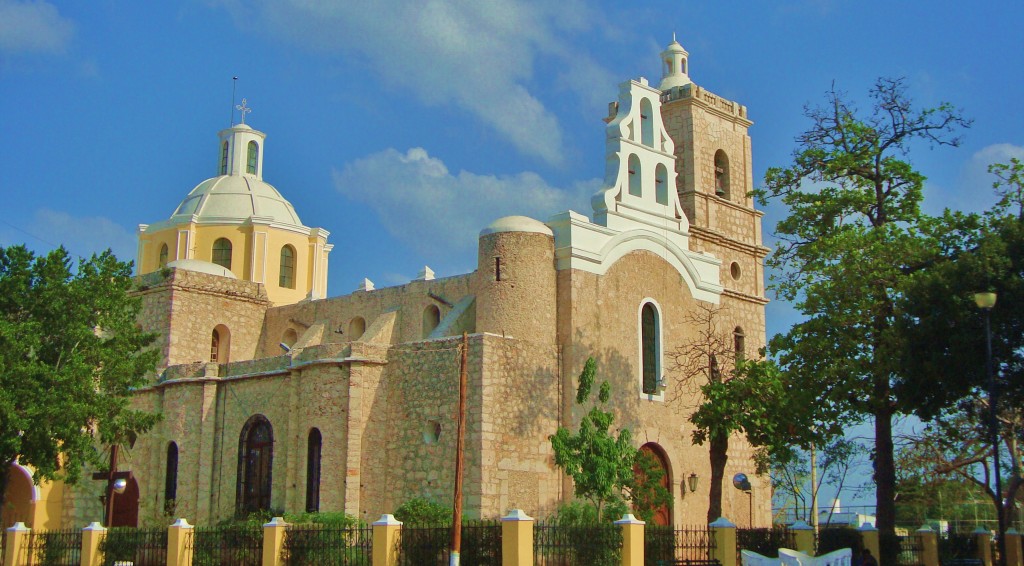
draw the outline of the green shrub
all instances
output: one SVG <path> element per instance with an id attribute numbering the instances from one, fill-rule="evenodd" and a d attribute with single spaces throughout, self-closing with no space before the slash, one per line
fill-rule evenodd
<path id="1" fill-rule="evenodd" d="M 421 497 L 416 497 L 405 502 L 395 509 L 394 514 L 395 518 L 404 523 L 423 525 L 444 525 L 451 524 L 453 517 L 453 509 Z"/>

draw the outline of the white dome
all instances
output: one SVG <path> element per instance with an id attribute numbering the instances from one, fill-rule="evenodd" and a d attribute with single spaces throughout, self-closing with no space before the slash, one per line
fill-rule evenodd
<path id="1" fill-rule="evenodd" d="M 188 222 L 194 215 L 198 222 L 213 223 L 232 223 L 247 220 L 252 217 L 270 218 L 272 222 L 294 226 L 303 226 L 292 205 L 271 185 L 254 177 L 246 175 L 223 175 L 205 180 L 194 188 L 179 205 L 171 218 L 171 223 Z"/>
<path id="2" fill-rule="evenodd" d="M 506 216 L 495 221 L 481 231 L 480 236 L 496 233 L 513 232 L 521 232 L 538 233 L 553 236 L 553 231 L 545 224 L 537 220 L 524 216 Z"/>
<path id="3" fill-rule="evenodd" d="M 173 268 L 225 277 L 232 279 L 238 278 L 228 269 L 220 265 L 205 261 L 194 259 L 181 259 L 167 263 L 166 267 Z"/>

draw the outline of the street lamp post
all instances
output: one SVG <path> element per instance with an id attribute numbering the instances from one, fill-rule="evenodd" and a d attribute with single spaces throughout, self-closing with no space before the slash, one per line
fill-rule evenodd
<path id="1" fill-rule="evenodd" d="M 999 395 L 998 383 L 992 368 L 992 345 L 990 323 L 990 313 L 996 302 L 997 295 L 993 292 L 981 292 L 974 295 L 976 305 L 984 312 L 986 351 L 986 371 L 989 393 L 989 433 L 992 446 L 995 486 L 994 491 L 996 498 L 998 533 L 997 543 L 999 554 L 999 565 L 1005 566 L 1006 562 L 1004 506 L 1003 502 L 999 461 L 999 445 L 1000 441 L 997 412 Z"/>

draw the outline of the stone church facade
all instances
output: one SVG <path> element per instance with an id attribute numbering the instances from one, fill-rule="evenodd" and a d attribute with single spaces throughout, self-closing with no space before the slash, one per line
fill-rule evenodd
<path id="1" fill-rule="evenodd" d="M 718 307 L 717 324 L 740 354 L 757 352 L 766 339 L 761 213 L 753 208 L 750 127 L 745 107 L 713 94 L 690 81 L 687 52 L 674 40 L 662 54 L 663 79 L 656 88 L 644 78 L 623 82 L 607 117 L 605 187 L 593 197 L 591 216 L 569 210 L 542 221 L 523 217 L 500 218 L 480 232 L 476 271 L 439 279 L 428 269 L 406 285 L 377 289 L 368 280 L 350 295 L 327 298 L 328 231 L 304 226 L 283 195 L 263 180 L 264 134 L 243 123 L 220 132 L 217 175 L 196 186 L 167 221 L 139 227 L 138 259 L 144 326 L 158 333 L 164 361 L 152 384 L 136 393 L 136 406 L 163 414 L 163 420 L 123 455 L 121 469 L 132 470 L 133 481 L 117 506 L 136 506 L 139 524 L 165 524 L 177 516 L 204 525 L 246 511 L 341 511 L 372 521 L 415 495 L 450 504 L 453 488 L 460 354 L 463 332 L 468 336 L 464 508 L 469 516 L 491 518 L 517 507 L 541 518 L 572 497 L 572 482 L 554 466 L 549 437 L 560 425 L 575 429 L 585 410 L 573 403 L 577 378 L 588 356 L 596 359 L 599 379 L 610 381 L 617 426 L 631 429 L 637 446 L 655 454 L 666 470 L 675 505 L 664 519 L 677 525 L 704 522 L 710 476 L 707 448 L 692 445 L 689 416 L 699 399 L 673 376 L 672 349 L 698 339 L 693 317 L 701 308 Z M 724 514 L 739 524 L 769 524 L 771 492 L 766 478 L 755 477 L 752 495 L 725 487 Z M 61 524 L 82 525 L 101 516 L 99 481 L 62 491 Z M 741 437 L 732 440 L 727 475 L 753 472 L 752 450 Z M 696 493 L 687 488 L 690 475 L 698 476 Z"/>

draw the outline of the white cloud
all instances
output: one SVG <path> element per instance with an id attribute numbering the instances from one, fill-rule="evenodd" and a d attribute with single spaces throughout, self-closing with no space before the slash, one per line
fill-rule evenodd
<path id="1" fill-rule="evenodd" d="M 376 212 L 390 234 L 423 255 L 427 261 L 443 260 L 475 249 L 478 232 L 497 218 L 510 215 L 525 215 L 544 221 L 552 215 L 567 209 L 590 212 L 589 199 L 602 185 L 599 179 L 580 182 L 567 189 L 554 188 L 534 172 L 525 172 L 512 176 L 482 175 L 464 171 L 453 175 L 441 160 L 431 157 L 423 148 L 414 148 L 405 153 L 390 149 L 360 159 L 333 173 L 335 186 L 342 195 L 367 205 Z"/>
<path id="2" fill-rule="evenodd" d="M 557 86 L 570 89 L 587 104 L 594 104 L 594 90 L 609 92 L 613 82 L 609 73 L 586 54 L 574 47 L 567 36 L 592 31 L 601 18 L 580 0 L 566 0 L 558 3 L 503 0 L 480 2 L 476 0 L 441 1 L 385 0 L 374 2 L 342 2 L 307 0 L 263 1 L 254 10 L 241 1 L 222 0 L 241 27 L 261 27 L 304 46 L 331 52 L 339 52 L 365 60 L 387 85 L 415 96 L 428 105 L 457 104 L 500 133 L 521 152 L 557 165 L 563 161 L 563 133 L 557 118 L 530 89 L 536 60 L 555 61 L 568 81 Z"/>
<path id="3" fill-rule="evenodd" d="M 982 212 L 991 208 L 998 199 L 993 184 L 996 179 L 988 170 L 989 166 L 996 163 L 1009 163 L 1010 159 L 1015 157 L 1024 161 L 1024 147 L 1006 143 L 988 145 L 977 151 L 963 163 L 959 175 L 952 189 L 929 181 L 925 192 L 926 198 L 924 210 L 931 214 L 938 214 L 945 208 L 970 212 Z"/>
<path id="4" fill-rule="evenodd" d="M 77 217 L 67 213 L 46 208 L 40 208 L 25 225 L 16 226 L 6 222 L 0 231 L 0 245 L 9 246 L 23 243 L 38 253 L 43 253 L 62 245 L 75 257 L 79 256 L 86 257 L 94 253 L 99 253 L 110 248 L 120 261 L 131 261 L 136 258 L 137 242 L 135 235 L 120 225 L 105 217 Z"/>
<path id="5" fill-rule="evenodd" d="M 74 25 L 72 21 L 61 16 L 57 8 L 46 1 L 32 1 L 0 0 L 0 53 L 34 52 L 51 53 L 60 53 L 65 50 L 74 33 Z"/>

